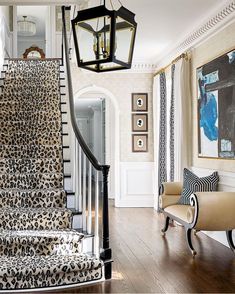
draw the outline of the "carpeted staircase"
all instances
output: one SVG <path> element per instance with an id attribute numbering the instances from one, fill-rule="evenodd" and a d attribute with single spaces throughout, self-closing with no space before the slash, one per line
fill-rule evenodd
<path id="1" fill-rule="evenodd" d="M 72 212 L 66 208 L 66 193 L 64 189 L 63 160 L 62 131 L 60 96 L 60 67 L 59 60 L 9 60 L 5 75 L 4 83 L 0 97 L 0 290 L 11 289 L 28 289 L 57 286 L 68 285 L 101 279 L 103 271 L 103 264 L 101 260 L 82 252 L 82 243 L 85 236 L 72 228 Z"/>

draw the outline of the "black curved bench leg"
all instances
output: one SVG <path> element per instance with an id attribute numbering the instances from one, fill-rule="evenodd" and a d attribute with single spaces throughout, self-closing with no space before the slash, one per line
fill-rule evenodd
<path id="1" fill-rule="evenodd" d="M 165 232 L 167 231 L 169 226 L 170 218 L 167 216 L 165 219 L 165 225 L 163 229 L 161 230 L 162 236 L 165 236 Z"/>
<path id="2" fill-rule="evenodd" d="M 232 237 L 232 230 L 228 230 L 230 231 L 226 231 L 227 240 L 230 247 L 233 252 L 235 253 L 235 247 Z"/>
<path id="3" fill-rule="evenodd" d="M 196 252 L 192 244 L 191 233 L 192 233 L 192 229 L 186 228 L 186 237 L 188 246 L 191 251 L 191 252 L 193 256 L 193 258 L 196 254 Z"/>

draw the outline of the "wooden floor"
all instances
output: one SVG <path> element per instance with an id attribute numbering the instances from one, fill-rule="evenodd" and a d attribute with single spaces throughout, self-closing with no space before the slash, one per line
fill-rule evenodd
<path id="1" fill-rule="evenodd" d="M 203 293 L 235 293 L 235 255 L 226 247 L 208 237 L 199 232 L 197 236 L 192 239 L 198 254 L 194 260 L 186 246 L 184 229 L 179 226 L 169 228 L 165 238 L 160 235 L 160 230 L 163 225 L 164 218 L 151 208 L 114 208 L 111 202 L 110 211 L 110 221 L 111 245 L 113 252 L 113 279 L 105 282 L 87 287 L 82 287 L 61 291 L 53 291 L 53 293 Z"/>

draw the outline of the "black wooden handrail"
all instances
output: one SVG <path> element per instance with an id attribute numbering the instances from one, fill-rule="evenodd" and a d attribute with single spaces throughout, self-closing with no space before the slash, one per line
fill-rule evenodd
<path id="1" fill-rule="evenodd" d="M 70 65 L 69 54 L 69 48 L 68 43 L 66 26 L 65 13 L 66 10 L 70 10 L 70 7 L 64 6 L 62 6 L 62 27 L 64 54 L 67 71 L 67 79 L 68 87 L 69 101 L 71 120 L 72 126 L 76 137 L 83 151 L 86 155 L 88 159 L 94 167 L 95 169 L 100 171 L 103 169 L 103 165 L 100 164 L 87 145 L 82 136 L 79 130 L 77 125 L 76 120 L 74 105 L 73 93 L 72 82 Z"/>
<path id="2" fill-rule="evenodd" d="M 105 270 L 105 278 L 107 279 L 111 278 L 112 271 L 111 262 L 112 252 L 109 246 L 109 218 L 108 195 L 108 175 L 110 167 L 109 165 L 101 165 L 91 151 L 84 140 L 81 134 L 77 125 L 74 106 L 74 102 L 72 82 L 70 63 L 69 53 L 69 49 L 67 33 L 66 26 L 65 11 L 72 8 L 68 6 L 62 6 L 62 57 L 65 61 L 67 72 L 67 78 L 69 101 L 70 112 L 72 127 L 76 138 L 78 142 L 86 156 L 88 160 L 96 170 L 102 172 L 103 197 L 102 216 L 102 251 L 100 255 L 101 259 L 104 260 Z"/>

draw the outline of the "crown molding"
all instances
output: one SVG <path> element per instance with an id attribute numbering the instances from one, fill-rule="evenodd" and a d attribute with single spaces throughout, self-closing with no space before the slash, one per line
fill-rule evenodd
<path id="1" fill-rule="evenodd" d="M 144 62 L 145 61 L 141 62 L 132 62 L 132 66 L 131 68 L 126 70 L 115 71 L 105 72 L 109 74 L 126 73 L 126 74 L 133 73 L 139 73 L 152 74 L 156 72 L 156 64 L 152 63 Z"/>
<path id="2" fill-rule="evenodd" d="M 160 55 L 156 61 L 151 63 L 146 62 L 142 61 L 138 62 L 133 62 L 131 70 L 124 71 L 128 73 L 132 72 L 147 73 L 154 73 L 160 68 L 172 61 L 175 57 L 186 51 L 191 49 L 199 45 L 214 34 L 225 27 L 231 23 L 235 21 L 235 0 L 227 0 L 225 4 L 217 10 L 205 20 L 194 30 L 176 44 L 176 46 L 164 52 L 164 54 Z"/>
<path id="3" fill-rule="evenodd" d="M 172 48 L 157 58 L 156 62 L 156 68 L 160 68 L 164 66 L 164 65 L 168 63 L 178 55 L 186 51 L 198 46 L 211 36 L 231 23 L 235 21 L 235 0 L 228 0 L 225 5 L 224 5 L 212 15 L 209 17 L 200 25 L 183 39 L 179 41 L 173 49 Z"/>
<path id="4" fill-rule="evenodd" d="M 130 70 L 127 70 L 127 72 L 133 72 L 137 73 L 135 72 L 142 73 L 154 73 L 156 70 L 156 65 L 155 63 L 151 63 L 142 61 L 136 62 L 134 61 L 132 64 L 132 66 Z"/>
<path id="5" fill-rule="evenodd" d="M 232 17 L 233 17 L 235 10 L 235 1 L 233 0 L 226 6 L 214 16 L 211 18 L 205 23 L 186 38 L 178 47 L 178 48 L 182 50 L 187 47 L 194 43 L 208 33 L 212 33 L 212 30 L 216 28 L 220 25 L 220 27 L 225 25 L 226 22 Z"/>

